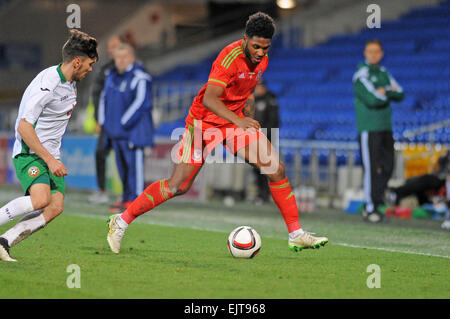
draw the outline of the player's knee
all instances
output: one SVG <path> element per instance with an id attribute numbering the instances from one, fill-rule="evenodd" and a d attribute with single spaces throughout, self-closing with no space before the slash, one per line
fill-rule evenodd
<path id="1" fill-rule="evenodd" d="M 280 160 L 279 162 L 275 168 L 269 173 L 271 174 L 266 174 L 266 175 L 270 181 L 278 181 L 283 179 L 286 177 L 285 172 L 285 166 Z"/>
<path id="2" fill-rule="evenodd" d="M 170 179 L 167 181 L 169 188 L 170 192 L 174 195 L 172 196 L 178 196 L 183 194 L 185 193 L 181 190 L 182 184 L 183 183 L 179 181 L 174 179 Z"/>
<path id="3" fill-rule="evenodd" d="M 35 194 L 31 195 L 31 199 L 34 211 L 35 210 L 42 209 L 46 207 L 50 204 L 51 198 L 51 197 L 50 193 L 42 193 L 38 194 Z"/>
<path id="4" fill-rule="evenodd" d="M 278 177 L 282 179 L 285 178 L 286 174 L 285 170 L 285 166 L 283 162 L 281 162 L 280 160 L 279 165 L 277 172 Z"/>
<path id="5" fill-rule="evenodd" d="M 272 165 L 269 167 L 263 167 L 261 168 L 261 172 L 267 176 L 270 181 L 277 181 L 282 179 L 285 178 L 285 166 L 281 161 L 277 161 L 276 165 Z"/>
<path id="6" fill-rule="evenodd" d="M 64 208 L 64 205 L 62 204 L 57 204 L 59 205 L 55 205 L 54 209 L 54 213 L 57 217 L 59 215 L 63 212 Z"/>
<path id="7" fill-rule="evenodd" d="M 46 210 L 44 214 L 45 220 L 46 218 L 46 223 L 48 223 L 54 219 L 62 213 L 64 209 L 63 204 L 52 204 L 54 205 L 50 205 Z"/>
<path id="8" fill-rule="evenodd" d="M 168 183 L 170 191 L 174 196 L 179 196 L 184 194 L 188 192 L 190 188 L 192 183 L 184 183 L 184 181 L 178 181 L 168 180 Z"/>
<path id="9" fill-rule="evenodd" d="M 188 192 L 191 186 L 190 183 L 186 185 L 181 185 L 181 186 L 176 188 L 174 193 L 173 191 L 172 194 L 174 194 L 174 196 L 179 196 L 184 194 Z"/>
<path id="10" fill-rule="evenodd" d="M 186 193 L 190 190 L 192 183 L 188 183 L 186 184 L 181 186 L 179 190 L 178 189 L 179 195 L 181 195 Z"/>

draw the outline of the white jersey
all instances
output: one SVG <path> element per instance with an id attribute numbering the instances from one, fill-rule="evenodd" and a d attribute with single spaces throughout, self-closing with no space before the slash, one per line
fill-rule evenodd
<path id="1" fill-rule="evenodd" d="M 23 119 L 34 126 L 37 135 L 44 148 L 53 156 L 57 159 L 60 159 L 60 153 L 61 141 L 76 103 L 76 85 L 75 81 L 67 82 L 59 66 L 50 67 L 40 72 L 32 81 L 26 89 L 24 93 L 21 101 L 15 126 L 15 142 L 12 156 L 14 157 L 21 153 L 29 154 L 34 153 L 25 143 L 17 130 L 20 121 Z"/>

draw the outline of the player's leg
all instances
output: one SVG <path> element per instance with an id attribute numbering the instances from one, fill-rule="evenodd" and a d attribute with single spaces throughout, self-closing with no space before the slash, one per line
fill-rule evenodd
<path id="1" fill-rule="evenodd" d="M 106 190 L 106 159 L 110 149 L 109 149 L 107 137 L 104 131 L 105 130 L 101 130 L 98 140 L 97 147 L 95 155 L 96 164 L 97 180 L 98 186 L 100 191 L 103 192 Z"/>
<path id="2" fill-rule="evenodd" d="M 20 217 L 35 210 L 41 209 L 49 204 L 50 200 L 50 180 L 47 171 L 46 165 L 36 156 L 20 156 L 13 159 L 13 161 L 17 176 L 26 195 L 17 198 L 9 202 L 0 208 L 0 226 L 18 217 Z"/>
<path id="3" fill-rule="evenodd" d="M 0 259 L 9 261 L 13 261 L 9 254 L 9 249 L 38 230 L 42 228 L 63 211 L 63 199 L 64 197 L 60 192 L 50 195 L 50 185 L 39 183 L 40 184 L 35 184 L 30 187 L 30 196 L 38 209 L 29 213 L 24 217 L 14 226 L 0 236 Z M 49 199 L 47 202 L 47 195 Z"/>
<path id="4" fill-rule="evenodd" d="M 0 259 L 14 261 L 9 255 L 9 248 L 15 245 L 35 232 L 41 229 L 60 214 L 62 213 L 64 205 L 65 184 L 64 177 L 56 177 L 50 172 L 46 172 L 42 175 L 48 178 L 48 184 L 42 183 L 37 183 L 30 186 L 29 190 L 30 196 L 37 207 L 44 205 L 41 209 L 36 210 L 28 214 L 19 221 L 16 225 L 0 236 Z"/>
<path id="5" fill-rule="evenodd" d="M 136 151 L 135 149 L 129 147 L 128 141 L 124 140 L 120 140 L 121 156 L 121 168 L 123 177 L 122 178 L 123 191 L 122 198 L 123 208 L 127 208 L 135 198 L 135 189 L 136 175 L 135 171 Z"/>
<path id="6" fill-rule="evenodd" d="M 119 253 L 122 239 L 126 229 L 133 220 L 139 216 L 151 210 L 166 201 L 175 196 L 181 195 L 188 191 L 204 162 L 203 156 L 198 160 L 194 160 L 196 154 L 194 150 L 200 147 L 200 151 L 205 146 L 203 143 L 203 133 L 194 125 L 187 125 L 181 140 L 175 147 L 176 152 L 175 165 L 172 175 L 169 179 L 163 179 L 155 182 L 148 186 L 127 208 L 121 215 L 117 214 L 110 217 L 109 222 L 109 231 L 107 236 L 107 240 L 113 252 Z"/>
<path id="7" fill-rule="evenodd" d="M 64 205 L 64 196 L 61 192 L 57 192 L 51 195 L 51 200 L 48 206 L 41 210 L 31 213 L 27 215 L 23 218 L 13 227 L 4 233 L 1 237 L 6 239 L 10 248 L 15 245 L 35 232 L 41 229 L 62 213 Z"/>
<path id="8" fill-rule="evenodd" d="M 144 149 L 141 147 L 134 147 L 132 148 L 128 148 L 125 155 L 126 163 L 127 178 L 126 182 L 128 186 L 127 188 L 127 192 L 124 191 L 124 204 L 125 210 L 144 190 Z"/>
<path id="9" fill-rule="evenodd" d="M 314 237 L 309 233 L 303 231 L 300 225 L 297 203 L 288 179 L 285 173 L 285 167 L 275 150 L 264 134 L 259 133 L 259 138 L 237 151 L 237 154 L 245 159 L 249 163 L 260 170 L 269 180 L 268 184 L 273 199 L 280 211 L 287 227 L 289 234 L 289 246 L 291 250 L 298 251 L 304 248 L 317 248 L 326 244 L 329 240 L 325 237 Z"/>
<path id="10" fill-rule="evenodd" d="M 169 179 L 163 179 L 155 182 L 148 186 L 129 206 L 122 214 L 117 214 L 110 217 L 109 222 L 109 231 L 107 236 L 107 240 L 113 253 L 119 253 L 122 239 L 126 229 L 130 223 L 139 216 L 149 211 L 173 197 L 181 195 L 187 192 L 191 186 L 201 167 L 184 163 L 180 163 L 175 165 L 174 171 Z"/>
<path id="11" fill-rule="evenodd" d="M 185 163 L 180 163 L 175 165 L 172 175 L 169 179 L 164 179 L 154 182 L 145 189 L 143 193 L 139 195 L 120 217 L 129 224 L 137 217 L 149 211 L 173 197 L 181 195 L 187 192 L 190 188 L 201 167 L 187 164 Z"/>
<path id="12" fill-rule="evenodd" d="M 267 177 L 272 197 L 279 208 L 288 229 L 289 233 L 296 231 L 301 228 L 299 222 L 297 205 L 288 180 L 286 177 L 284 164 L 280 160 L 276 152 L 273 148 L 271 144 L 267 139 L 264 134 L 259 134 L 260 136 L 257 140 L 250 143 L 237 151 L 237 155 L 241 157 Z"/>
<path id="13" fill-rule="evenodd" d="M 383 221 L 384 217 L 382 209 L 382 205 L 384 204 L 385 180 L 387 182 L 385 175 L 383 162 L 392 162 L 388 166 L 393 166 L 393 155 L 391 156 L 383 151 L 383 136 L 382 132 L 362 132 L 360 140 L 363 166 L 364 168 L 364 181 L 365 205 L 362 214 L 364 220 L 375 223 Z"/>
<path id="14" fill-rule="evenodd" d="M 190 187 L 204 162 L 204 156 L 198 160 L 194 160 L 194 151 L 197 147 L 203 149 L 205 145 L 203 142 L 203 135 L 200 129 L 196 128 L 195 125 L 187 125 L 181 140 L 174 148 L 176 152 L 171 154 L 177 157 L 172 159 L 175 163 L 174 169 L 170 178 L 157 181 L 148 186 L 132 203 L 120 217 L 128 224 L 129 224 L 138 216 L 150 210 L 173 197 L 184 194 Z"/>
<path id="15" fill-rule="evenodd" d="M 145 161 L 144 148 L 140 147 L 133 149 L 133 156 L 131 162 L 129 176 L 130 174 L 130 184 L 131 194 L 130 200 L 132 201 L 136 199 L 144 190 L 145 174 L 144 165 L 145 167 Z"/>
<path id="16" fill-rule="evenodd" d="M 31 200 L 31 196 L 27 195 L 28 196 L 21 196 L 12 200 L 0 208 L 0 225 L 3 225 L 16 218 L 22 216 L 31 212 L 35 209 Z M 39 208 L 37 205 L 36 207 L 38 210 Z"/>
<path id="17" fill-rule="evenodd" d="M 109 139 L 104 131 L 105 130 L 101 130 L 98 138 L 95 156 L 96 172 L 97 183 L 98 187 L 98 191 L 89 196 L 89 201 L 95 203 L 107 203 L 109 199 L 106 190 L 106 163 L 107 157 L 110 151 L 111 147 Z"/>
<path id="18" fill-rule="evenodd" d="M 128 146 L 127 140 L 112 139 L 112 145 L 115 155 L 115 161 L 117 169 L 122 186 L 122 191 L 121 200 L 115 203 L 114 205 L 110 206 L 109 211 L 113 213 L 117 213 L 123 211 L 124 205 L 128 196 L 129 190 L 127 180 L 128 182 L 127 160 L 126 162 L 125 153 Z"/>

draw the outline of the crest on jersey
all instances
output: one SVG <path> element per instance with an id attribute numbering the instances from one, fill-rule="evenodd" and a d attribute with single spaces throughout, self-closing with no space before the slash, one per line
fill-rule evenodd
<path id="1" fill-rule="evenodd" d="M 262 70 L 259 70 L 257 74 L 256 80 L 257 79 L 259 81 L 262 75 Z"/>
<path id="2" fill-rule="evenodd" d="M 31 167 L 30 167 L 28 171 L 28 175 L 33 178 L 39 175 L 40 171 L 38 167 L 34 166 L 33 166 Z"/>
<path id="3" fill-rule="evenodd" d="M 193 160 L 197 162 L 201 160 L 202 156 L 202 150 L 200 149 L 194 149 L 193 156 Z"/>

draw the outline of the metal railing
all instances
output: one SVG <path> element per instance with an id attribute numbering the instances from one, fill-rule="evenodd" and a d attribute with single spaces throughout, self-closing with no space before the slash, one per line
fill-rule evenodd
<path id="1" fill-rule="evenodd" d="M 434 143 L 435 139 L 435 134 L 433 133 L 437 130 L 450 126 L 450 119 L 446 119 L 446 120 L 439 122 L 434 123 L 417 128 L 409 130 L 405 130 L 403 133 L 403 137 L 410 139 L 418 135 L 420 135 L 428 133 L 429 135 L 429 141 L 430 143 Z"/>
<path id="2" fill-rule="evenodd" d="M 303 186 L 312 186 L 320 193 L 328 195 L 330 208 L 334 206 L 333 202 L 338 195 L 337 187 L 338 179 L 338 153 L 345 156 L 348 178 L 348 180 L 352 180 L 353 169 L 355 166 L 355 151 L 359 151 L 359 147 L 357 142 L 346 142 L 318 141 L 280 140 L 281 156 L 285 158 L 288 149 L 293 150 L 293 161 L 285 161 L 287 173 L 291 177 L 291 181 L 294 187 Z M 308 149 L 309 156 L 308 165 L 303 165 L 302 152 Z M 320 153 L 326 152 L 326 157 L 329 161 L 324 165 L 320 165 Z"/>

